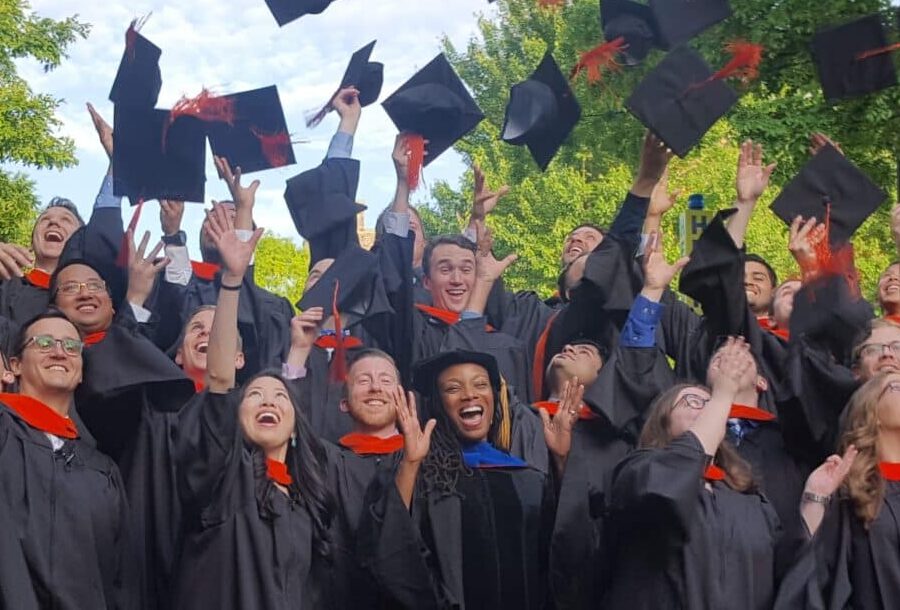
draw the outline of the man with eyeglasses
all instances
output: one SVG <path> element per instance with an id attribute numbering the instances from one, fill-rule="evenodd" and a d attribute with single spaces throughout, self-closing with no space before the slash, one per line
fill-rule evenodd
<path id="1" fill-rule="evenodd" d="M 861 382 L 866 382 L 877 374 L 886 373 L 900 373 L 900 324 L 888 319 L 874 319 L 870 323 L 862 337 L 857 341 L 853 351 L 853 362 L 852 369 L 854 373 Z"/>
<path id="2" fill-rule="evenodd" d="M 140 593 L 137 555 L 129 531 L 129 514 L 122 479 L 116 464 L 86 441 L 79 424 L 71 418 L 74 395 L 83 378 L 83 345 L 77 328 L 60 311 L 50 310 L 24 325 L 9 363 L 19 385 L 19 394 L 0 394 L 0 487 L 5 491 L 0 496 L 0 515 L 6 515 L 8 529 L 17 535 L 16 543 L 28 564 L 27 577 L 14 582 L 0 582 L 4 594 L 18 594 L 27 603 L 10 607 L 27 608 L 30 597 L 42 608 L 89 608 L 138 607 Z M 17 549 L 5 546 L 0 552 L 6 557 Z M 7 573 L 0 570 L 0 579 Z"/>

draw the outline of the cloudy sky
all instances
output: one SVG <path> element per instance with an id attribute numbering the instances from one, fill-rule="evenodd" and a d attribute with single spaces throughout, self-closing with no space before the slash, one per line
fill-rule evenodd
<path id="1" fill-rule="evenodd" d="M 78 166 L 60 171 L 25 170 L 35 180 L 42 203 L 59 194 L 71 198 L 87 217 L 107 165 L 84 103 L 91 101 L 111 124 L 113 109 L 107 98 L 124 46 L 124 33 L 133 17 L 153 13 L 141 32 L 164 50 L 160 61 L 163 81 L 158 107 L 168 108 L 183 95 L 194 96 L 205 86 L 220 94 L 277 84 L 291 134 L 308 142 L 293 145 L 298 165 L 252 174 L 261 180 L 256 216 L 258 224 L 280 235 L 296 237 L 282 197 L 286 179 L 321 162 L 337 121 L 334 113 L 314 130 L 305 128 L 304 113 L 321 106 L 335 90 L 351 53 L 373 39 L 379 40 L 371 59 L 385 63 L 383 99 L 437 54 L 442 33 L 459 46 L 477 34 L 477 14 L 493 15 L 493 7 L 484 0 L 336 0 L 322 15 L 308 15 L 279 29 L 263 0 L 134 0 L 127 2 L 75 2 L 55 0 L 31 0 L 32 7 L 39 15 L 63 19 L 77 10 L 79 19 L 92 25 L 89 37 L 74 44 L 62 67 L 45 74 L 34 62 L 21 62 L 19 70 L 36 92 L 47 93 L 66 100 L 57 113 L 64 122 L 63 133 L 76 141 Z M 396 130 L 378 103 L 364 109 L 353 154 L 362 162 L 358 199 L 369 205 L 367 225 L 392 198 L 394 185 L 390 154 Z M 454 181 L 465 170 L 457 154 L 450 150 L 426 168 L 426 184 L 441 177 Z M 206 200 L 227 198 L 227 188 L 218 180 L 208 152 Z M 141 227 L 158 233 L 157 204 L 145 206 Z M 189 204 L 184 224 L 189 233 L 199 226 L 202 205 Z"/>

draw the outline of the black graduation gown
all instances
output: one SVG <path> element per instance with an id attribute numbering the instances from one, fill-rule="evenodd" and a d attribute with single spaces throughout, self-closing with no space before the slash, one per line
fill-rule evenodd
<path id="1" fill-rule="evenodd" d="M 25 323 L 38 314 L 46 310 L 50 301 L 49 290 L 34 285 L 25 278 L 13 278 L 9 280 L 0 281 L 0 316 L 5 317 L 18 325 Z"/>
<path id="2" fill-rule="evenodd" d="M 316 435 L 333 443 L 352 430 L 353 422 L 349 414 L 339 410 L 343 392 L 343 384 L 331 381 L 329 376 L 331 363 L 331 357 L 328 350 L 314 345 L 307 359 L 305 377 L 292 381 L 292 385 L 298 390 L 300 407 Z M 353 350 L 348 350 L 346 355 L 350 356 Z"/>
<path id="3" fill-rule="evenodd" d="M 549 477 L 535 469 L 482 468 L 472 470 L 472 474 L 459 476 L 456 494 L 441 497 L 417 493 L 413 500 L 412 515 L 403 503 L 392 476 L 377 477 L 367 496 L 372 499 L 361 526 L 361 552 L 382 586 L 407 608 L 455 608 L 469 610 L 480 608 L 527 609 L 549 607 L 547 567 L 549 539 L 552 526 L 554 497 Z M 428 587 L 432 587 L 432 598 L 428 599 Z"/>
<path id="4" fill-rule="evenodd" d="M 101 342 L 86 347 L 84 354 L 84 379 L 75 396 L 80 416 L 95 438 L 99 449 L 112 457 L 121 469 L 131 509 L 131 527 L 143 561 L 146 608 L 169 608 L 171 594 L 171 571 L 175 561 L 181 524 L 181 513 L 175 477 L 174 438 L 177 432 L 177 412 L 194 394 L 194 385 L 175 364 L 143 335 L 131 314 L 130 306 L 121 310 Z"/>
<path id="5" fill-rule="evenodd" d="M 259 477 L 265 477 L 264 459 L 247 448 L 238 421 L 239 390 L 224 395 L 202 392 L 180 412 L 176 454 L 180 494 L 184 507 L 184 536 L 175 578 L 174 609 L 193 610 L 197 608 L 278 610 L 328 607 L 321 598 L 318 558 L 312 548 L 313 525 L 309 514 L 299 503 Z"/>
<path id="6" fill-rule="evenodd" d="M 574 427 L 572 447 L 561 482 L 551 552 L 551 569 L 554 597 L 558 609 L 569 608 L 596 608 L 601 604 L 610 572 L 609 536 L 605 529 L 613 472 L 616 466 L 636 445 L 644 420 L 646 410 L 658 394 L 672 385 L 673 375 L 664 355 L 658 348 L 628 348 L 619 346 L 604 365 L 597 380 L 586 389 L 584 400 L 596 417 L 580 421 Z"/>
<path id="7" fill-rule="evenodd" d="M 616 534 L 614 570 L 604 608 L 629 610 L 679 608 L 719 610 L 723 608 L 762 610 L 771 608 L 776 590 L 776 546 L 781 532 L 777 515 L 762 495 L 737 493 L 722 482 L 713 482 L 711 491 L 705 488 L 703 475 L 708 459 L 696 437 L 687 432 L 664 449 L 635 450 L 616 470 L 612 490 L 612 525 Z"/>
<path id="8" fill-rule="evenodd" d="M 4 503 L 28 567 L 30 584 L 41 608 L 66 610 L 139 608 L 141 603 L 140 576 L 137 570 L 138 561 L 128 527 L 128 508 L 122 480 L 114 462 L 80 439 L 65 439 L 61 448 L 55 452 L 46 434 L 28 425 L 10 408 L 0 403 L 0 503 Z"/>
<path id="9" fill-rule="evenodd" d="M 829 506 L 820 528 L 812 540 L 808 540 L 799 559 L 784 579 L 775 608 L 779 610 L 842 610 L 848 608 L 856 610 L 886 610 L 900 607 L 900 482 L 886 481 L 886 493 L 879 514 L 867 530 L 856 516 L 849 498 L 842 498 Z"/>
<path id="10" fill-rule="evenodd" d="M 0 501 L 0 610 L 38 610 L 38 605 L 34 591 L 31 586 L 27 563 L 20 540 L 17 535 L 17 529 L 12 519 L 6 503 Z"/>

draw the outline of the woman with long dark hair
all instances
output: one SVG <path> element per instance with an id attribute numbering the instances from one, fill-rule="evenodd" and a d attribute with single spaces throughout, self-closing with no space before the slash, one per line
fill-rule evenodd
<path id="1" fill-rule="evenodd" d="M 380 581 L 399 599 L 404 599 L 403 592 L 427 578 L 434 586 L 436 607 L 541 609 L 548 605 L 548 546 L 553 524 L 554 496 L 551 478 L 509 452 L 511 440 L 511 414 L 495 358 L 485 353 L 454 351 L 440 354 L 417 365 L 413 384 L 423 399 L 422 418 L 427 422 L 422 430 L 413 406 L 399 409 L 398 421 L 404 435 L 404 455 L 393 481 L 387 481 L 368 515 L 372 519 L 360 529 L 373 538 L 363 545 L 373 553 L 369 561 Z M 583 389 L 574 379 L 563 392 L 560 411 L 553 419 L 544 411 L 544 435 L 558 474 L 564 469 L 571 442 L 571 430 L 578 417 Z"/>
<path id="2" fill-rule="evenodd" d="M 326 451 L 312 434 L 286 381 L 276 372 L 262 372 L 249 379 L 242 388 L 235 388 L 235 365 L 239 287 L 262 230 L 258 230 L 247 243 L 238 239 L 229 216 L 216 210 L 209 215 L 210 234 L 222 254 L 224 270 L 208 350 L 208 388 L 181 411 L 177 455 L 181 497 L 185 505 L 185 536 L 179 563 L 173 608 L 198 608 L 274 610 L 292 608 L 322 608 L 328 606 L 322 573 L 330 554 L 329 530 L 334 504 L 326 483 Z"/>

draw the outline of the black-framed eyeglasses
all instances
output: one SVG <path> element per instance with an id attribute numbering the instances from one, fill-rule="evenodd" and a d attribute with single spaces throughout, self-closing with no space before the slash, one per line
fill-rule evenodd
<path id="1" fill-rule="evenodd" d="M 42 353 L 47 353 L 51 351 L 58 345 L 61 347 L 65 354 L 72 356 L 77 356 L 82 354 L 84 344 L 81 340 L 70 338 L 58 339 L 50 335 L 37 335 L 27 339 L 23 345 L 23 350 L 33 344 L 38 351 Z"/>
<path id="2" fill-rule="evenodd" d="M 689 393 L 683 395 L 675 404 L 673 408 L 683 405 L 694 410 L 700 410 L 706 407 L 706 406 L 710 401 L 710 399 L 696 394 Z"/>
<path id="3" fill-rule="evenodd" d="M 895 341 L 888 343 L 871 343 L 860 346 L 859 353 L 861 357 L 880 357 L 884 352 L 886 348 L 896 357 L 900 358 L 900 341 Z"/>
<path id="4" fill-rule="evenodd" d="M 57 293 L 69 296 L 73 296 L 78 294 L 83 290 L 89 294 L 95 294 L 106 290 L 106 283 L 102 280 L 89 280 L 85 282 L 79 282 L 73 281 L 60 284 L 57 289 Z"/>

